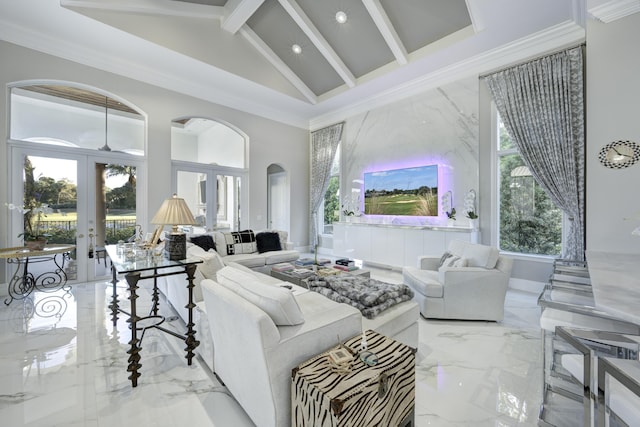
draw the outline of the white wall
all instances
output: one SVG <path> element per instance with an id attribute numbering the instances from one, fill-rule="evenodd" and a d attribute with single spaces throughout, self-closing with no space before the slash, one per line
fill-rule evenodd
<path id="1" fill-rule="evenodd" d="M 438 186 L 439 198 L 447 191 L 452 190 L 454 199 L 453 205 L 459 213 L 457 224 L 467 226 L 467 220 L 463 212 L 463 198 L 470 189 L 478 189 L 478 79 L 467 78 L 364 113 L 347 119 L 343 137 L 341 162 L 342 172 L 341 198 L 350 193 L 352 188 L 360 188 L 364 173 L 406 167 L 439 164 L 439 176 Z M 434 224 L 446 223 L 446 217 L 442 212 L 439 199 L 439 218 L 420 217 L 419 221 Z M 409 217 L 401 217 L 384 219 L 376 216 L 366 219 L 372 222 L 386 220 L 408 222 L 417 221 Z"/>
<path id="2" fill-rule="evenodd" d="M 0 207 L 7 203 L 7 147 L 6 143 L 9 87 L 12 83 L 30 80 L 47 79 L 84 84 L 91 88 L 99 88 L 126 99 L 147 115 L 147 136 L 148 186 L 145 204 L 151 216 L 171 191 L 170 161 L 171 121 L 177 117 L 195 116 L 219 119 L 240 129 L 248 135 L 250 142 L 249 162 L 250 174 L 249 184 L 250 196 L 250 206 L 241 208 L 249 210 L 250 226 L 255 229 L 266 228 L 267 195 L 266 190 L 267 166 L 276 162 L 289 172 L 291 179 L 291 210 L 300 214 L 292 215 L 290 233 L 292 241 L 300 245 L 308 244 L 308 219 L 309 153 L 308 130 L 289 126 L 239 111 L 197 99 L 45 54 L 0 41 L 0 56 L 2 63 L 0 70 L 0 92 L 4 107 L 0 116 L 0 173 Z M 8 242 L 7 209 L 0 209 L 0 245 L 5 246 Z"/>
<path id="3" fill-rule="evenodd" d="M 587 27 L 587 83 L 586 88 L 587 110 L 587 200 L 587 250 L 599 250 L 632 253 L 640 253 L 640 237 L 632 236 L 631 231 L 640 225 L 640 163 L 621 170 L 607 169 L 598 162 L 598 153 L 604 145 L 617 140 L 630 140 L 640 144 L 640 46 L 640 12 L 608 24 L 589 20 Z M 624 220 L 634 215 L 636 220 Z"/>

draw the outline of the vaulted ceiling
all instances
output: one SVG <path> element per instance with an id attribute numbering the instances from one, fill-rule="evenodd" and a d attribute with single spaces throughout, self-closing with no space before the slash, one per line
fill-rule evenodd
<path id="1" fill-rule="evenodd" d="M 317 127 L 336 118 L 460 78 L 476 75 L 584 39 L 584 20 L 588 12 L 619 13 L 625 0 L 414 0 L 58 0 L 0 0 L 0 38 L 11 42 L 263 116 L 304 127 Z"/>

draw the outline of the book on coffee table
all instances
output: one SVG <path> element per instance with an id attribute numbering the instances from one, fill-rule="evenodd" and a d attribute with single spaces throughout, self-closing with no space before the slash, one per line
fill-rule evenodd
<path id="1" fill-rule="evenodd" d="M 300 278 L 305 278 L 310 276 L 314 274 L 314 271 L 310 269 L 302 268 L 295 268 L 297 269 L 287 271 L 286 273 L 292 276 Z"/>
<path id="2" fill-rule="evenodd" d="M 332 267 L 334 268 L 342 271 L 346 271 L 348 272 L 358 270 L 359 268 L 354 265 L 350 266 L 346 266 L 337 264 Z"/>
<path id="3" fill-rule="evenodd" d="M 294 265 L 288 262 L 282 262 L 284 263 L 279 263 L 272 266 L 272 270 L 280 272 L 288 271 L 296 269 Z"/>

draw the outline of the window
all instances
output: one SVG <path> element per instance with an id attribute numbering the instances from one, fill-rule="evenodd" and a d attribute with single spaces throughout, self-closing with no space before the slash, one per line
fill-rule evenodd
<path id="1" fill-rule="evenodd" d="M 555 256 L 561 254 L 562 238 L 562 211 L 555 206 L 544 191 L 538 184 L 529 169 L 524 163 L 516 147 L 501 120 L 499 120 L 498 156 L 499 178 L 499 246 L 501 250 L 518 253 Z"/>
<path id="2" fill-rule="evenodd" d="M 10 139 L 40 144 L 45 144 L 96 150 L 107 152 L 111 151 L 133 155 L 143 156 L 145 152 L 145 119 L 141 114 L 124 103 L 105 95 L 76 87 L 51 84 L 15 87 L 11 89 L 11 122 Z"/>
<path id="3" fill-rule="evenodd" d="M 340 145 L 338 145 L 332 166 L 329 184 L 323 200 L 323 206 L 319 209 L 324 212 L 322 228 L 324 234 L 333 234 L 333 223 L 339 221 L 340 213 L 340 198 L 339 194 L 340 184 Z"/>

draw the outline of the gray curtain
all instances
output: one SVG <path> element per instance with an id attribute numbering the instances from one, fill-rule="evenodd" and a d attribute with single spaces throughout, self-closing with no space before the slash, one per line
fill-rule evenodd
<path id="1" fill-rule="evenodd" d="M 340 123 L 315 131 L 311 133 L 311 168 L 310 191 L 310 244 L 314 249 L 318 242 L 318 232 L 317 228 L 318 210 L 323 199 L 329 183 L 332 164 L 334 159 L 337 147 L 341 139 L 342 131 L 344 123 Z"/>
<path id="2" fill-rule="evenodd" d="M 579 46 L 528 62 L 484 77 L 503 121 L 520 154 L 536 180 L 556 205 L 566 213 L 570 221 L 567 240 L 563 246 L 563 257 L 578 260 L 584 260 L 584 211 L 585 207 L 584 184 L 584 147 L 585 143 L 584 114 L 583 47 Z"/>

